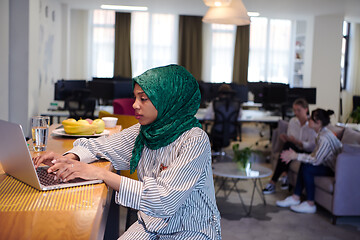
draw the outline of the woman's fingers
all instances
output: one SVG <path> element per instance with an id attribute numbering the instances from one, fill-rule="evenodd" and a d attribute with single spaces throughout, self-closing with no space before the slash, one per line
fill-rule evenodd
<path id="1" fill-rule="evenodd" d="M 54 165 L 49 168 L 48 171 L 50 173 L 54 173 L 56 178 L 56 179 L 60 179 L 65 182 L 76 178 L 80 178 L 89 180 L 94 179 L 98 179 L 97 177 L 99 170 L 97 167 L 74 160 L 68 159 L 67 159 L 63 157 L 63 158 L 53 160 L 52 162 Z"/>

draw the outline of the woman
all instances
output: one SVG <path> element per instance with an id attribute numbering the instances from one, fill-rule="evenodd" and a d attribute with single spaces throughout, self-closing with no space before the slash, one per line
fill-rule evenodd
<path id="1" fill-rule="evenodd" d="M 185 68 L 175 65 L 170 65 L 164 67 L 154 68 L 133 79 L 135 102 L 133 106 L 139 123 L 118 133 L 105 138 L 91 139 L 80 139 L 74 142 L 74 148 L 62 156 L 51 152 L 34 159 L 37 167 L 41 162 L 51 165 L 48 171 L 54 173 L 65 182 L 77 177 L 88 179 L 101 179 L 108 185 L 117 191 L 116 196 L 116 203 L 139 210 L 138 219 L 119 239 L 221 239 L 220 228 L 220 216 L 216 205 L 212 175 L 211 162 L 211 150 L 209 140 L 206 133 L 201 129 L 201 125 L 194 116 L 199 108 L 201 98 L 199 88 L 195 79 Z M 99 158 L 109 159 L 117 170 L 129 169 L 133 172 L 137 170 L 139 181 L 133 180 L 93 166 L 84 164 Z"/>
<path id="2" fill-rule="evenodd" d="M 282 149 L 285 150 L 292 148 L 295 151 L 299 153 L 310 153 L 314 150 L 315 144 L 316 132 L 308 126 L 308 117 L 309 107 L 307 102 L 304 98 L 299 98 L 294 101 L 293 106 L 293 110 L 295 117 L 291 118 L 288 125 L 287 134 L 281 134 L 279 137 L 284 144 Z M 287 172 L 289 167 L 289 163 L 283 163 L 280 157 L 279 157 L 274 173 L 270 181 L 263 190 L 263 194 L 271 194 L 275 192 L 275 185 L 281 175 L 283 180 L 281 185 L 281 189 L 288 189 Z"/>
<path id="3" fill-rule="evenodd" d="M 330 122 L 330 117 L 334 112 L 330 110 L 317 109 L 313 111 L 308 125 L 317 132 L 316 145 L 315 150 L 310 154 L 305 154 L 297 153 L 291 149 L 282 152 L 281 155 L 282 160 L 286 163 L 294 159 L 302 162 L 299 170 L 294 194 L 281 201 L 277 201 L 277 205 L 281 207 L 290 207 L 294 212 L 309 213 L 316 213 L 316 207 L 314 201 L 314 193 L 315 191 L 314 176 L 333 176 L 334 172 L 336 157 L 341 152 L 342 145 L 335 135 L 326 127 Z M 300 197 L 305 186 L 307 201 L 303 201 L 300 205 Z"/>

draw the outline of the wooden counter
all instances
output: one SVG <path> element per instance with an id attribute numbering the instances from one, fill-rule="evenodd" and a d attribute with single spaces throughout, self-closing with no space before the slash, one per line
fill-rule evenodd
<path id="1" fill-rule="evenodd" d="M 5 174 L 0 166 L 0 239 L 102 239 L 104 232 L 108 210 L 110 203 L 112 191 L 104 184 L 89 185 L 49 191 L 39 191 Z M 50 135 L 47 150 L 62 153 L 72 148 L 75 138 L 66 138 Z M 109 169 L 113 168 L 110 163 L 106 161 L 100 161 L 93 164 Z M 109 129 L 111 134 L 120 130 L 120 126 L 114 129 Z M 50 126 L 50 133 L 59 125 Z"/>

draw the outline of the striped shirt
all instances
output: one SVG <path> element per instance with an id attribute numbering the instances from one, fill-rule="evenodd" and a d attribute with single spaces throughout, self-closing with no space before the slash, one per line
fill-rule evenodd
<path id="1" fill-rule="evenodd" d="M 169 145 L 156 150 L 151 150 L 145 146 L 137 168 L 137 172 L 139 181 L 122 177 L 119 190 L 116 194 L 116 202 L 121 205 L 139 210 L 138 217 L 148 231 L 164 235 L 184 231 L 190 231 L 203 233 L 210 239 L 220 239 L 220 215 L 216 205 L 211 164 L 211 148 L 207 134 L 200 128 L 195 127 L 185 132 Z M 111 136 L 94 139 L 79 139 L 74 142 L 74 148 L 70 152 L 79 156 L 82 162 L 90 162 L 96 159 L 104 158 L 112 162 L 115 169 L 120 170 L 128 170 L 130 166 L 130 160 L 135 141 L 140 129 L 140 123 Z"/>
<path id="2" fill-rule="evenodd" d="M 341 152 L 342 144 L 332 132 L 327 128 L 325 127 L 321 129 L 316 138 L 316 146 L 314 150 L 311 154 L 298 154 L 297 160 L 304 162 L 310 163 L 314 165 L 318 165 L 322 164 L 329 167 L 334 171 L 335 169 L 335 163 L 337 155 Z"/>

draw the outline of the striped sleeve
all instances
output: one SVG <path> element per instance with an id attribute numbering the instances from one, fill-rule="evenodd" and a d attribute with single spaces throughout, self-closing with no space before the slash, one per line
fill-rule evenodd
<path id="1" fill-rule="evenodd" d="M 338 153 L 339 153 L 341 148 L 341 144 L 332 133 L 325 129 L 321 134 L 318 141 L 317 145 L 314 151 L 310 154 L 298 154 L 298 156 L 297 160 L 304 162 L 312 163 L 314 165 L 318 165 L 323 164 L 331 167 L 332 169 L 334 164 L 333 161 Z"/>
<path id="2" fill-rule="evenodd" d="M 121 178 L 119 190 L 120 191 L 116 192 L 115 198 L 115 202 L 118 204 L 135 209 L 139 209 L 140 207 L 140 203 L 143 185 L 143 183 L 139 181 L 135 180 L 125 177 L 122 176 Z"/>
<path id="3" fill-rule="evenodd" d="M 139 132 L 139 124 L 137 124 L 120 132 L 107 137 L 93 138 L 88 139 L 84 138 L 81 138 L 75 141 L 72 149 L 65 153 L 73 153 L 79 156 L 80 160 L 81 161 L 89 163 L 89 162 L 103 158 L 111 161 L 113 165 L 116 170 L 122 170 L 129 169 L 129 163 L 134 145 L 135 139 Z"/>

